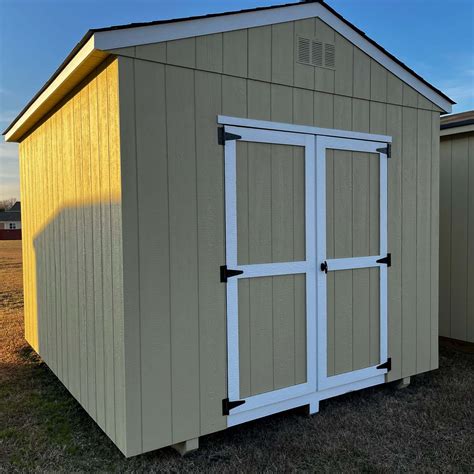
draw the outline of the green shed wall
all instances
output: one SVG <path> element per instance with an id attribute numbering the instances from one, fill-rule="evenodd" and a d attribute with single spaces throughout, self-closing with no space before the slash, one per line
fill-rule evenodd
<path id="1" fill-rule="evenodd" d="M 439 109 L 366 55 L 317 18 L 276 25 L 129 48 L 113 52 L 119 56 L 119 73 L 124 252 L 125 332 L 125 362 L 134 379 L 127 382 L 127 438 L 128 454 L 140 453 L 226 428 L 226 421 L 221 411 L 221 400 L 226 397 L 226 326 L 225 285 L 219 282 L 218 269 L 225 261 L 224 184 L 223 149 L 217 142 L 217 114 L 392 135 L 394 152 L 388 166 L 388 241 L 393 263 L 389 271 L 389 352 L 393 365 L 388 381 L 438 368 L 438 271 Z M 295 34 L 312 35 L 336 44 L 336 70 L 310 67 L 295 62 Z"/>
<path id="2" fill-rule="evenodd" d="M 439 327 L 441 336 L 474 343 L 474 132 L 443 136 L 441 140 L 440 158 L 441 162 L 440 215 L 440 260 L 443 266 L 443 270 L 440 275 L 439 310 L 440 323 Z"/>

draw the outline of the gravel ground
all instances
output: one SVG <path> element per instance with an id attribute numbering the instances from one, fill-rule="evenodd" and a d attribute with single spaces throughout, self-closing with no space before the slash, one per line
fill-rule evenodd
<path id="1" fill-rule="evenodd" d="M 474 472 L 474 348 L 445 342 L 440 350 L 440 370 L 413 377 L 409 388 L 397 390 L 394 385 L 386 385 L 349 394 L 320 403 L 320 413 L 311 417 L 306 416 L 299 410 L 286 412 L 201 438 L 199 450 L 183 458 L 169 448 L 129 459 L 125 459 L 23 339 L 21 247 L 19 242 L 0 242 L 0 471 L 199 471 L 214 472 L 307 471 L 343 472 L 350 471 L 381 472 L 406 471 L 441 472 Z"/>

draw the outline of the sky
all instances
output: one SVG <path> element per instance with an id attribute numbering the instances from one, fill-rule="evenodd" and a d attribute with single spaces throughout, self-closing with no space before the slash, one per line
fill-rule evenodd
<path id="1" fill-rule="evenodd" d="M 42 86 L 88 29 L 113 25 L 180 17 L 286 3 L 290 0 L 67 0 L 0 0 L 0 127 L 2 132 L 32 97 Z M 453 113 L 474 109 L 474 0 L 327 0 L 328 4 L 423 77 L 456 101 Z M 0 140 L 0 200 L 12 197 L 20 198 L 19 187 L 17 145 L 5 143 Z"/>

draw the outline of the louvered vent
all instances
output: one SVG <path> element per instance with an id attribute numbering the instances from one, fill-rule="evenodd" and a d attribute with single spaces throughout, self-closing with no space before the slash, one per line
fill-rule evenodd
<path id="1" fill-rule="evenodd" d="M 317 66 L 323 66 L 323 43 L 319 41 L 312 41 L 312 55 L 311 57 L 312 61 L 312 65 Z"/>
<path id="2" fill-rule="evenodd" d="M 335 66 L 335 46 L 332 44 L 326 43 L 324 46 L 325 55 L 324 56 L 324 63 L 325 67 L 332 68 L 336 67 Z"/>
<path id="3" fill-rule="evenodd" d="M 330 43 L 325 43 L 316 39 L 311 39 L 299 36 L 297 38 L 297 62 L 307 65 L 318 67 L 322 67 L 334 69 L 335 67 L 335 45 Z"/>
<path id="4" fill-rule="evenodd" d="M 298 62 L 300 62 L 306 64 L 310 64 L 310 40 L 306 38 L 300 37 L 298 37 Z"/>

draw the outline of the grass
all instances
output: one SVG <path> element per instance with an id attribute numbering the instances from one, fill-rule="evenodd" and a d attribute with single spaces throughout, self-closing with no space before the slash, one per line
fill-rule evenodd
<path id="1" fill-rule="evenodd" d="M 0 242 L 0 471 L 207 471 L 214 472 L 295 471 L 359 471 L 374 472 L 413 471 L 474 472 L 474 350 L 463 350 L 454 344 L 440 348 L 440 370 L 420 375 L 412 379 L 412 384 L 404 390 L 398 390 L 391 384 L 349 394 L 323 402 L 319 414 L 308 418 L 296 409 L 201 438 L 201 449 L 183 458 L 168 448 L 126 460 L 23 339 L 23 306 L 21 266 L 21 246 L 19 242 Z"/>

